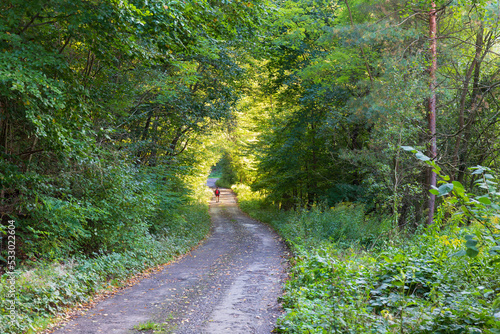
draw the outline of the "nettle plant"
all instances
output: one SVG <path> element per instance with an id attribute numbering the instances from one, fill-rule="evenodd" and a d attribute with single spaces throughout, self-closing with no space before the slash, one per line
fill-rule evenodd
<path id="1" fill-rule="evenodd" d="M 407 151 L 414 153 L 417 158 L 430 166 L 440 179 L 438 182 L 438 187 L 432 187 L 429 192 L 439 197 L 447 196 L 446 202 L 458 208 L 453 214 L 462 216 L 468 221 L 474 221 L 480 223 L 484 228 L 476 230 L 474 234 L 469 234 L 465 235 L 465 249 L 454 254 L 454 256 L 463 256 L 476 257 L 482 248 L 495 257 L 491 262 L 500 262 L 500 191 L 497 177 L 493 171 L 488 167 L 478 166 L 469 168 L 477 178 L 474 183 L 483 191 L 478 195 L 467 192 L 464 186 L 458 181 L 452 181 L 449 175 L 443 174 L 441 169 L 434 160 L 424 154 L 411 146 L 402 146 L 401 148 Z"/>

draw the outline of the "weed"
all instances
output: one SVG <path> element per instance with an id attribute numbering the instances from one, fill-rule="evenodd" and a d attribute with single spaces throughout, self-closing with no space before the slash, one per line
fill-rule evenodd
<path id="1" fill-rule="evenodd" d="M 134 326 L 134 329 L 141 331 L 152 330 L 156 332 L 159 331 L 163 331 L 163 324 L 156 323 L 151 321 L 146 321 L 148 322 L 137 324 L 139 325 Z"/>

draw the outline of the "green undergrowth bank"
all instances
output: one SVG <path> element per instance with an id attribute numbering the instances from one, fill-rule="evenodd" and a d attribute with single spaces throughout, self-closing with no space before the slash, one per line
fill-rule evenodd
<path id="1" fill-rule="evenodd" d="M 266 205 L 263 197 L 250 192 L 245 186 L 235 186 L 241 208 L 255 218 L 270 224 L 288 241 L 295 254 L 290 274 L 290 280 L 286 283 L 283 303 L 286 313 L 278 320 L 277 331 L 283 333 L 500 333 L 500 263 L 497 256 L 488 253 L 488 239 L 480 238 L 482 232 L 479 226 L 460 228 L 454 223 L 444 228 L 430 227 L 416 232 L 413 236 L 389 237 L 387 225 L 365 215 L 362 207 L 350 204 L 341 204 L 334 208 L 284 212 Z M 481 239 L 477 246 L 480 252 L 476 257 L 458 256 L 464 248 L 465 240 Z"/>
<path id="2" fill-rule="evenodd" d="M 208 234 L 210 227 L 210 219 L 207 205 L 193 200 L 170 210 L 168 224 L 165 224 L 163 232 L 151 233 L 146 233 L 136 238 L 133 244 L 129 245 L 129 249 L 118 252 L 103 252 L 86 256 L 75 256 L 69 259 L 50 262 L 46 261 L 26 264 L 16 270 L 15 289 L 16 301 L 15 310 L 11 318 L 8 308 L 10 304 L 9 292 L 13 289 L 6 274 L 1 277 L 0 288 L 0 333 L 34 333 L 47 326 L 53 317 L 64 311 L 67 307 L 89 301 L 95 293 L 113 286 L 120 286 L 125 279 L 146 269 L 157 265 L 166 263 L 179 255 L 187 252 Z"/>

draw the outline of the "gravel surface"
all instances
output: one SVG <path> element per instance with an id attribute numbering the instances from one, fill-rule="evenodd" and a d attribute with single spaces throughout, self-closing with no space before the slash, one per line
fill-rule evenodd
<path id="1" fill-rule="evenodd" d="M 69 322 L 53 333 L 242 333 L 270 333 L 282 311 L 278 299 L 282 292 L 282 284 L 286 276 L 286 248 L 276 233 L 266 225 L 251 219 L 239 210 L 233 193 L 226 189 L 221 189 L 220 203 L 216 203 L 214 198 L 210 203 L 210 209 L 213 225 L 211 236 L 199 247 L 186 256 L 157 273 L 99 303 L 85 314 Z M 134 326 L 149 323 L 156 329 L 137 331 Z M 208 185 L 213 187 L 216 179 L 208 179 Z"/>

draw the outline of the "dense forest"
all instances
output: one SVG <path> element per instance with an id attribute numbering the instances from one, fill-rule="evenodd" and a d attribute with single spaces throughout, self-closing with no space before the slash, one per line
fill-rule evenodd
<path id="1" fill-rule="evenodd" d="M 254 94 L 241 101 L 239 121 L 248 131 L 239 135 L 256 141 L 242 140 L 231 157 L 239 174 L 236 179 L 250 182 L 254 189 L 265 191 L 268 197 L 285 208 L 326 201 L 330 205 L 344 201 L 366 202 L 368 210 L 396 215 L 399 225 L 417 225 L 425 221 L 431 168 L 424 168 L 417 159 L 401 151 L 402 146 L 410 145 L 430 155 L 431 142 L 438 142 L 435 160 L 452 181 L 458 181 L 470 188 L 476 179 L 467 170 L 476 165 L 494 167 L 498 152 L 498 102 L 496 98 L 498 58 L 496 52 L 498 37 L 497 7 L 491 3 L 438 3 L 437 16 L 437 69 L 432 90 L 430 69 L 433 59 L 430 49 L 429 26 L 429 3 L 374 2 L 284 2 L 280 17 L 273 23 L 268 40 L 268 54 L 256 83 L 258 94 Z M 429 126 L 428 102 L 431 95 L 436 96 L 436 129 L 432 133 Z M 254 155 L 254 168 L 237 168 Z"/>
<path id="2" fill-rule="evenodd" d="M 1 265 L 0 316 L 13 332 L 29 332 L 48 325 L 47 318 L 86 298 L 105 284 L 164 262 L 192 247 L 208 233 L 207 194 L 204 184 L 212 166 L 218 162 L 223 173 L 218 185 L 236 189 L 242 208 L 271 225 L 287 239 L 296 256 L 284 299 L 286 312 L 276 330 L 292 333 L 500 333 L 500 192 L 497 187 L 499 154 L 500 114 L 500 3 L 496 1 L 306 0 L 261 1 L 71 0 L 0 1 L 0 259 Z M 15 271 L 18 308 L 15 319 L 9 319 L 9 274 Z M 9 252 L 9 235 L 15 233 L 15 260 Z"/>

